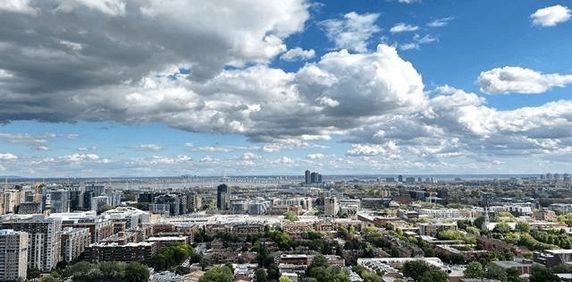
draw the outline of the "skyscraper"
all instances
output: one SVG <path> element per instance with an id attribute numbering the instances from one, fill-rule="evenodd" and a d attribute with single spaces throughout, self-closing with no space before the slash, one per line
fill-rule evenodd
<path id="1" fill-rule="evenodd" d="M 0 230 L 0 281 L 15 281 L 19 278 L 25 279 L 27 275 L 29 235 L 25 232 L 16 231 L 9 229 Z"/>
<path id="2" fill-rule="evenodd" d="M 305 173 L 305 184 L 313 184 L 322 183 L 322 176 L 320 173 L 316 172 L 310 172 L 310 170 L 306 170 Z"/>
<path id="3" fill-rule="evenodd" d="M 230 187 L 225 184 L 222 184 L 217 187 L 217 209 L 222 210 L 228 210 L 230 207 L 230 201 L 231 191 Z"/>
<path id="4" fill-rule="evenodd" d="M 312 172 L 310 176 L 311 180 L 311 183 L 317 183 L 317 177 L 318 173 L 314 172 Z"/>

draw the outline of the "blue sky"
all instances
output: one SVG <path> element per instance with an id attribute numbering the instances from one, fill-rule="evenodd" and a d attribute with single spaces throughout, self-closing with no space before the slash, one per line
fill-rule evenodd
<path id="1" fill-rule="evenodd" d="M 441 0 L 277 1 L 251 0 L 212 2 L 175 0 L 171 1 L 85 0 L 66 1 L 12 0 L 0 4 L 0 163 L 0 175 L 85 177 L 99 176 L 299 174 L 307 168 L 327 174 L 363 174 L 520 173 L 569 172 L 572 159 L 572 39 L 571 1 L 475 1 Z"/>

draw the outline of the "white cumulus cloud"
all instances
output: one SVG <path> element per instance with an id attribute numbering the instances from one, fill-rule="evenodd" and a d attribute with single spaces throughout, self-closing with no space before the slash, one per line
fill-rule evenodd
<path id="1" fill-rule="evenodd" d="M 555 87 L 562 87 L 572 83 L 572 74 L 564 75 L 556 73 L 550 74 L 545 74 L 531 69 L 514 66 L 504 66 L 506 67 L 496 68 L 486 71 L 480 73 L 477 82 L 483 92 L 490 94 L 506 94 L 511 93 L 534 94 L 544 93 Z"/>
<path id="2" fill-rule="evenodd" d="M 315 52 L 313 49 L 305 50 L 299 47 L 298 47 L 291 49 L 281 55 L 281 59 L 286 61 L 305 60 L 311 59 L 315 57 Z"/>
<path id="3" fill-rule="evenodd" d="M 366 52 L 367 50 L 368 41 L 374 36 L 372 35 L 382 30 L 375 24 L 380 14 L 372 13 L 359 14 L 355 12 L 351 12 L 344 15 L 343 19 L 331 19 L 321 22 L 321 24 L 324 29 L 329 40 L 333 42 L 338 49 L 346 49 L 358 52 Z"/>
<path id="4" fill-rule="evenodd" d="M 530 16 L 533 22 L 533 24 L 543 26 L 553 26 L 567 21 L 571 18 L 572 12 L 568 7 L 560 5 L 555 5 L 549 7 L 543 8 L 536 11 Z"/>
<path id="5" fill-rule="evenodd" d="M 0 153 L 0 161 L 13 161 L 18 159 L 18 156 L 15 155 L 10 153 Z"/>

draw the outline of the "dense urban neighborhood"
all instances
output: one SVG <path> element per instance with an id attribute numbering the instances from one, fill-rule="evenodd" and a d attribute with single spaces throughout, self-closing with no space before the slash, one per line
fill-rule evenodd
<path id="1" fill-rule="evenodd" d="M 572 280 L 572 184 L 569 173 L 497 179 L 440 179 L 428 176 L 362 177 L 319 177 L 307 171 L 303 177 L 231 177 L 218 180 L 227 184 L 207 185 L 212 179 L 193 178 L 82 180 L 65 179 L 34 183 L 23 179 L 6 182 L 0 195 L 0 281 L 113 281 L 119 278 L 128 281 L 319 281 L 561 281 Z"/>

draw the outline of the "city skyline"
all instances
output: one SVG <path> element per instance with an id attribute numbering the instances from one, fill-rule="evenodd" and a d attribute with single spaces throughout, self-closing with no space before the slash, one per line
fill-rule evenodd
<path id="1" fill-rule="evenodd" d="M 272 175 L 299 175 L 307 169 L 326 175 L 362 175 L 516 174 L 569 173 L 572 156 L 572 21 L 569 1 L 433 1 L 380 0 L 343 2 L 290 0 L 277 2 L 250 0 L 216 3 L 173 1 L 161 4 L 157 1 L 55 1 L 11 0 L 0 4 L 0 174 L 27 177 L 70 177 Z"/>

